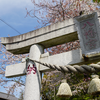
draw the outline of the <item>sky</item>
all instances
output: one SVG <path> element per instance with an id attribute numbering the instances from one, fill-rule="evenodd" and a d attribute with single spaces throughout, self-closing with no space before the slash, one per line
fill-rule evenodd
<path id="1" fill-rule="evenodd" d="M 20 33 L 22 34 L 26 33 L 35 29 L 35 28 L 38 24 L 37 20 L 34 18 L 27 16 L 26 18 L 27 11 L 26 13 L 26 8 L 29 10 L 33 9 L 33 5 L 31 1 L 32 0 L 0 0 L 0 37 L 4 37 L 13 36 L 20 35 Z M 19 32 L 17 32 L 4 23 L 5 22 L 17 30 Z"/>
<path id="2" fill-rule="evenodd" d="M 9 37 L 20 35 L 20 33 L 22 34 L 26 33 L 35 29 L 35 28 L 38 24 L 37 20 L 34 18 L 28 17 L 30 16 L 25 17 L 27 13 L 26 11 L 26 7 L 29 10 L 33 9 L 33 5 L 31 1 L 32 0 L 0 0 L 0 37 L 7 37 L 11 36 Z M 15 94 L 16 97 L 19 97 L 20 90 L 19 88 Z M 6 92 L 4 88 L 0 87 L 0 92 Z M 17 30 L 19 32 L 17 32 L 11 28 L 12 27 Z M 9 24 L 11 26 L 10 28 L 7 24 Z M 13 82 L 9 83 L 9 85 L 13 84 L 11 83 Z M 4 23 L 8 23 L 6 24 Z"/>

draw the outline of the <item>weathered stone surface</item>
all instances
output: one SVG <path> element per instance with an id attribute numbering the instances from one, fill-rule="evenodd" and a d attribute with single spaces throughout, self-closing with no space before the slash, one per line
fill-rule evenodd
<path id="1" fill-rule="evenodd" d="M 6 49 L 11 52 L 15 54 L 19 54 L 28 53 L 29 51 L 30 46 L 37 43 L 37 44 L 41 44 L 45 48 L 51 47 L 56 45 L 65 43 L 76 40 L 78 39 L 75 27 L 73 20 L 74 19 L 68 19 L 70 20 L 66 20 L 62 22 L 58 22 L 58 23 L 47 26 L 43 28 L 41 28 L 37 30 L 32 31 L 24 34 L 12 37 L 2 37 L 1 40 L 2 44 L 6 45 Z"/>
<path id="2" fill-rule="evenodd" d="M 78 50 L 73 50 L 71 51 L 58 54 L 54 55 L 50 56 L 52 55 L 49 55 L 49 53 L 41 54 L 40 57 L 39 61 L 41 61 L 41 62 L 53 65 L 64 66 L 70 64 L 68 65 L 83 64 L 90 64 L 94 62 L 95 63 L 100 61 L 100 56 L 94 57 L 85 61 L 82 56 L 81 49 L 76 49 Z M 24 75 L 26 74 L 25 71 L 26 67 L 26 63 L 24 59 L 22 63 L 12 65 L 6 66 L 6 70 L 5 75 L 7 77 L 12 77 Z M 47 71 L 49 71 L 52 69 L 48 69 L 50 68 L 44 66 L 40 64 L 40 66 L 39 71 L 43 72 Z"/>
<path id="3" fill-rule="evenodd" d="M 21 76 L 26 74 L 25 70 L 26 68 L 26 62 L 22 63 L 15 64 L 7 66 L 6 65 L 5 77 L 9 77 L 7 78 L 11 77 L 14 77 Z"/>
<path id="4" fill-rule="evenodd" d="M 40 100 L 40 96 L 41 84 L 41 77 L 43 76 L 40 75 L 39 68 L 39 64 L 35 63 L 31 61 L 28 61 L 26 67 L 27 65 L 27 74 L 26 78 L 25 89 L 24 100 Z M 40 56 L 43 52 L 44 51 L 42 46 L 37 44 L 36 44 L 32 46 L 31 45 L 29 56 L 30 59 L 35 60 L 39 60 L 40 58 Z"/>
<path id="5" fill-rule="evenodd" d="M 80 45 L 82 50 L 82 54 L 87 57 L 94 56 L 97 54 L 97 55 L 99 54 L 100 56 L 100 36 L 99 21 L 97 15 L 97 13 L 95 12 L 93 13 L 88 15 L 76 17 L 75 19 L 76 27 L 78 34 L 79 39 L 80 41 Z"/>
<path id="6" fill-rule="evenodd" d="M 38 43 L 36 44 L 40 44 L 46 48 L 61 44 L 76 40 L 78 40 L 77 30 L 76 29 L 75 24 L 73 20 L 74 19 L 68 19 L 70 20 L 66 20 L 62 22 L 58 22 L 58 23 L 47 26 L 33 31 L 20 35 L 12 37 L 2 37 L 1 40 L 2 44 L 6 45 L 6 49 L 11 52 L 15 54 L 21 54 L 28 53 L 31 46 L 32 45 Z"/>
<path id="7" fill-rule="evenodd" d="M 65 52 L 63 53 L 50 56 L 49 53 L 41 54 L 40 57 L 39 61 L 43 62 L 44 63 L 52 64 L 53 66 L 53 64 L 61 66 L 64 66 L 70 64 L 80 63 L 84 62 L 83 58 L 82 57 L 81 51 L 79 48 L 78 50 L 68 51 L 70 52 Z M 7 77 L 14 77 L 20 75 L 25 75 L 26 74 L 25 71 L 26 66 L 26 62 L 21 63 L 12 65 L 6 66 L 6 70 L 5 75 Z M 39 69 L 41 72 L 48 71 L 46 70 L 50 71 L 50 69 L 49 68 L 42 65 L 41 64 Z"/>

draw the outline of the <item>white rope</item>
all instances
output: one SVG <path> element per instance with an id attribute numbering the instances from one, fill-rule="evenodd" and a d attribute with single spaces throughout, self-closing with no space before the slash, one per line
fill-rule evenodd
<path id="1" fill-rule="evenodd" d="M 100 70 L 100 62 L 99 62 L 96 64 L 84 65 L 78 66 L 80 65 L 72 65 L 74 66 L 70 65 L 62 66 L 53 65 L 45 63 L 39 62 L 41 61 L 32 60 L 28 58 L 27 61 L 30 60 L 45 66 L 50 68 L 51 69 L 57 70 L 65 73 L 66 72 L 70 72 L 71 73 L 72 72 L 77 73 L 81 72 L 79 73 L 88 73 L 95 72 Z"/>

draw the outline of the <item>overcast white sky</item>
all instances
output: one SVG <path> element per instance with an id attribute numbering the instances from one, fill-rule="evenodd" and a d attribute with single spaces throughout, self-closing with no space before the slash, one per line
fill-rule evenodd
<path id="1" fill-rule="evenodd" d="M 32 0 L 0 0 L 0 19 L 4 20 L 4 21 L 12 26 L 21 33 L 24 34 L 22 33 L 26 33 L 35 29 L 33 28 L 38 24 L 36 20 L 37 19 L 30 18 L 32 17 L 26 17 L 25 19 L 26 13 L 26 9 L 24 8 L 27 8 L 29 10 L 33 9 L 33 5 L 31 1 Z M 0 22 L 0 37 L 8 37 L 8 33 L 10 36 L 15 36 L 20 34 L 18 33 L 9 27 L 4 23 L 1 21 Z"/>

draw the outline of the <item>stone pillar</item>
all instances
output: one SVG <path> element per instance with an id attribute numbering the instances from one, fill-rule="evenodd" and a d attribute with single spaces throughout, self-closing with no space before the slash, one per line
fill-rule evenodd
<path id="1" fill-rule="evenodd" d="M 39 64 L 35 63 L 34 63 L 31 61 L 29 61 L 27 65 L 27 74 L 26 78 L 25 91 L 24 100 L 40 100 L 40 96 L 41 84 L 41 73 L 39 71 Z M 32 46 L 31 45 L 29 56 L 30 59 L 39 61 L 40 57 L 40 56 L 43 52 L 44 50 L 42 46 L 37 44 L 36 44 Z"/>

